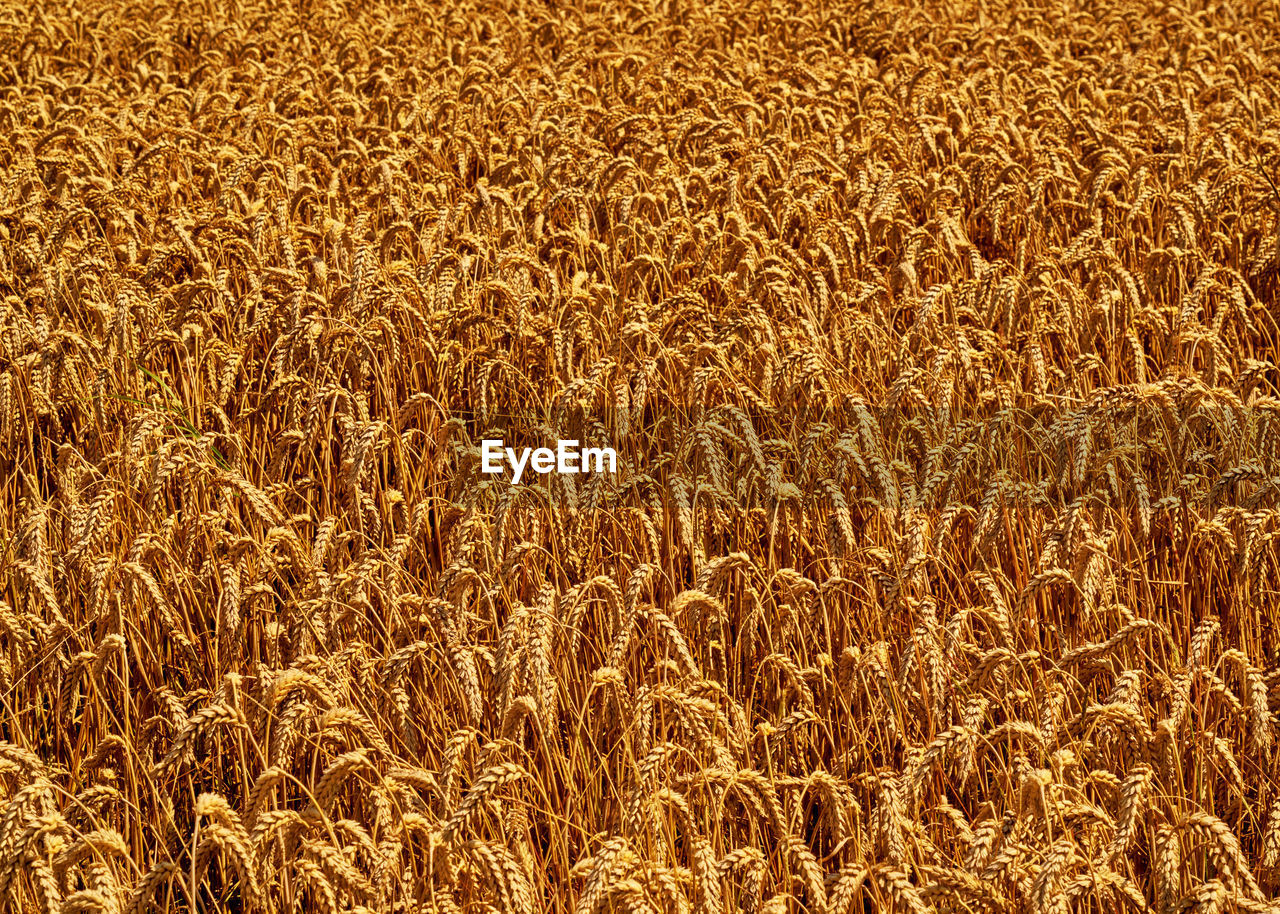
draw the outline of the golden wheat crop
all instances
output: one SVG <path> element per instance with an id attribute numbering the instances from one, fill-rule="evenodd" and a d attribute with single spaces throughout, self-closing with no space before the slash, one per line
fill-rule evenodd
<path id="1" fill-rule="evenodd" d="M 524 912 L 685 914 L 1280 911 L 1280 551 L 1280 5 L 1274 2 L 787 0 L 461 0 L 457 3 L 9 0 L 0 3 L 0 912 Z M 484 437 L 540 444 L 567 437 L 618 450 L 618 473 L 506 480 L 479 473 Z"/>

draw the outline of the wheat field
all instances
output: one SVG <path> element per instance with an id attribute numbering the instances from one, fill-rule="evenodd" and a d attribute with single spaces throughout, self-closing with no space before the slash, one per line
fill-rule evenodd
<path id="1" fill-rule="evenodd" d="M 0 912 L 526 912 L 684 914 L 1280 911 L 1280 551 L 1280 6 L 1276 2 L 720 0 L 465 0 L 416 8 L 383 1 L 0 2 Z M 483 438 L 542 444 L 566 438 L 617 450 L 617 473 L 508 480 L 479 472 Z"/>

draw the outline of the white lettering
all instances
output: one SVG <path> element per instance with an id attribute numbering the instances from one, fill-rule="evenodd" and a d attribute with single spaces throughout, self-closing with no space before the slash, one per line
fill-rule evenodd
<path id="1" fill-rule="evenodd" d="M 559 440 L 554 450 L 547 447 L 518 449 L 511 447 L 505 447 L 502 439 L 483 439 L 481 443 L 481 471 L 487 474 L 501 473 L 503 458 L 512 469 L 511 484 L 519 484 L 527 467 L 540 474 L 555 473 L 616 473 L 617 458 L 616 451 L 611 447 L 578 449 L 579 441 L 574 439 Z"/>
<path id="2" fill-rule="evenodd" d="M 545 474 L 549 472 L 553 469 L 555 462 L 555 453 L 548 448 L 542 447 L 533 452 L 531 466 L 534 470 L 540 474 Z"/>
<path id="3" fill-rule="evenodd" d="M 609 463 L 608 473 L 616 473 L 616 451 L 612 448 L 606 447 L 604 448 L 586 448 L 582 450 L 580 455 L 582 460 L 580 472 L 585 473 L 592 472 L 599 473 L 604 472 L 604 461 L 607 456 Z M 589 468 L 590 462 L 594 456 L 596 462 L 594 470 Z"/>
<path id="4" fill-rule="evenodd" d="M 496 462 L 501 459 L 503 443 L 501 439 L 483 439 L 482 444 L 482 472 L 489 474 L 501 473 L 502 469 L 501 465 Z"/>
<path id="5" fill-rule="evenodd" d="M 512 484 L 518 484 L 522 476 L 524 468 L 529 458 L 530 452 L 530 448 L 525 448 L 517 461 L 514 449 L 507 447 L 506 453 L 513 470 Z"/>
<path id="6" fill-rule="evenodd" d="M 558 473 L 563 474 L 577 471 L 577 453 L 569 448 L 577 448 L 578 440 L 561 440 L 558 444 L 556 455 L 557 459 L 556 469 Z"/>

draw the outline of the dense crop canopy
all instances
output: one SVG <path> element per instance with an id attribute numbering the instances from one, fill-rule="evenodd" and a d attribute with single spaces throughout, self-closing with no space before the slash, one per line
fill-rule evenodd
<path id="1" fill-rule="evenodd" d="M 1265 911 L 1280 888 L 1280 773 L 1277 769 L 1280 306 L 1280 12 L 1274 2 L 597 1 L 8 2 L 0 3 L 0 911 L 80 912 L 865 912 Z M 616 473 L 526 473 L 520 484 L 481 470 L 483 440 L 554 450 L 562 439 L 617 452 Z"/>

